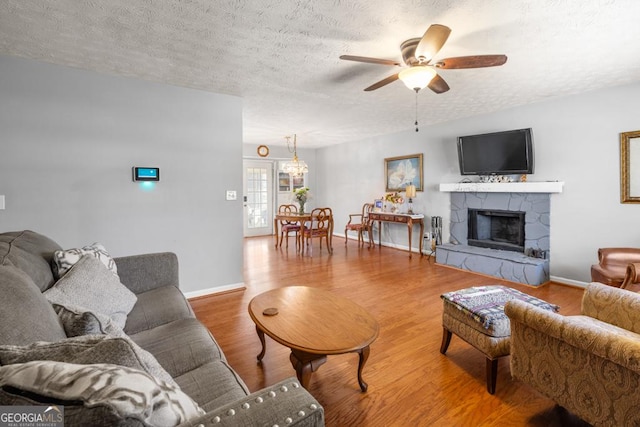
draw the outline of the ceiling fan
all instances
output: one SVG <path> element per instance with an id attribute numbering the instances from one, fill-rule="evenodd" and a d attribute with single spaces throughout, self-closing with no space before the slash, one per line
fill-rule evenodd
<path id="1" fill-rule="evenodd" d="M 491 67 L 503 65 L 507 60 L 507 55 L 480 55 L 446 58 L 432 62 L 433 58 L 440 50 L 448 39 L 451 29 L 444 25 L 432 24 L 421 38 L 413 38 L 405 41 L 400 45 L 403 61 L 408 67 L 364 89 L 366 91 L 372 91 L 380 88 L 399 79 L 409 88 L 417 92 L 425 87 L 429 87 L 435 93 L 443 93 L 450 89 L 445 80 L 437 73 L 436 69 L 457 69 Z M 403 66 L 400 62 L 391 60 L 349 55 L 341 55 L 340 59 L 374 64 L 394 66 Z"/>

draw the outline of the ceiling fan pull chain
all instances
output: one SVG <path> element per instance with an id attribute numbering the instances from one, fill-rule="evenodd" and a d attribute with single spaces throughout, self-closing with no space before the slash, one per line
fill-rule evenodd
<path id="1" fill-rule="evenodd" d="M 415 109 L 416 113 L 415 120 L 415 127 L 416 125 L 415 131 L 417 132 L 419 131 L 418 124 L 418 90 L 415 90 Z"/>

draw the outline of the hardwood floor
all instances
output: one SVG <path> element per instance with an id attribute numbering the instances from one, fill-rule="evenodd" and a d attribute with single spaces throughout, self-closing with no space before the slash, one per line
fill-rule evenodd
<path id="1" fill-rule="evenodd" d="M 247 310 L 249 301 L 257 294 L 276 287 L 298 285 L 319 287 L 350 299 L 369 310 L 380 324 L 380 336 L 371 346 L 371 353 L 362 376 L 369 385 L 367 393 L 361 393 L 357 380 L 358 355 L 354 354 L 329 356 L 327 363 L 312 375 L 309 390 L 325 409 L 327 426 L 549 426 L 586 425 L 526 385 L 510 378 L 508 357 L 500 359 L 496 392 L 493 396 L 486 392 L 484 355 L 457 337 L 453 337 L 446 355 L 440 355 L 442 304 L 440 296 L 444 292 L 484 284 L 504 284 L 559 305 L 561 314 L 579 314 L 583 290 L 554 283 L 535 288 L 437 265 L 428 257 L 413 256 L 410 260 L 406 252 L 389 248 L 361 249 L 351 239 L 345 247 L 343 239 L 333 237 L 334 254 L 329 255 L 325 248 L 313 247 L 313 257 L 296 255 L 295 246 L 275 250 L 272 237 L 245 238 L 245 290 L 190 300 L 196 315 L 209 328 L 224 351 L 229 362 L 253 391 L 296 374 L 289 361 L 289 349 L 267 338 L 267 350 L 261 366 L 255 361 L 261 345 Z"/>

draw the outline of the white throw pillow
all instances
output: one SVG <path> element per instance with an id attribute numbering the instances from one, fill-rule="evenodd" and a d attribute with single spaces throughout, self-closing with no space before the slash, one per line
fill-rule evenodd
<path id="1" fill-rule="evenodd" d="M 65 275 L 43 294 L 51 303 L 64 306 L 78 306 L 93 312 L 109 316 L 117 326 L 124 329 L 127 314 L 131 311 L 137 300 L 137 296 L 121 283 L 118 277 L 110 272 L 103 263 L 91 255 L 84 255 Z"/>
<path id="2" fill-rule="evenodd" d="M 33 361 L 28 363 L 7 365 L 0 367 L 0 387 L 9 386 L 21 390 L 58 400 L 83 402 L 85 407 L 92 408 L 99 406 L 109 407 L 122 417 L 137 419 L 149 425 L 162 427 L 175 426 L 206 414 L 197 404 L 177 386 L 160 381 L 143 371 L 110 364 L 96 364 L 86 365 L 47 361 Z"/>
<path id="3" fill-rule="evenodd" d="M 105 266 L 117 276 L 117 267 L 115 262 L 102 244 L 96 242 L 91 245 L 85 246 L 82 248 L 77 248 L 55 251 L 53 255 L 52 271 L 56 280 L 60 278 L 85 255 L 90 255 L 101 261 Z"/>

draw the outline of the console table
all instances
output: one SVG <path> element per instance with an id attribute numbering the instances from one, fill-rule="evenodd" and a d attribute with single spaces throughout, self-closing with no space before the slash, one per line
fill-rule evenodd
<path id="1" fill-rule="evenodd" d="M 369 221 L 372 223 L 376 221 L 378 222 L 379 236 L 379 245 L 381 245 L 381 239 L 382 229 L 381 224 L 382 222 L 397 223 L 403 223 L 407 224 L 408 232 L 408 236 L 409 256 L 411 259 L 412 253 L 412 248 L 411 244 L 412 240 L 412 234 L 413 224 L 420 224 L 420 233 L 419 246 L 420 254 L 423 255 L 423 241 L 422 237 L 424 233 L 424 214 L 404 214 L 381 212 L 369 212 Z M 373 240 L 372 234 L 370 232 L 370 239 Z"/>

